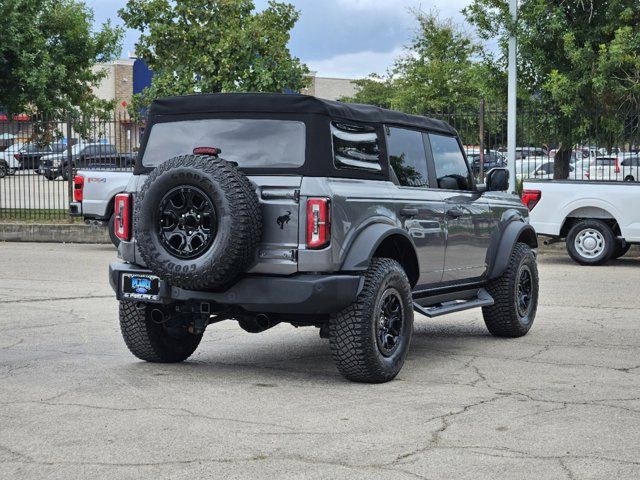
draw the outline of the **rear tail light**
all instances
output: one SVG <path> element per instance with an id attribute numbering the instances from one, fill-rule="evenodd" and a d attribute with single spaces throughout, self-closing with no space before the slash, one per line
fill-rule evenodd
<path id="1" fill-rule="evenodd" d="M 620 165 L 618 159 L 615 159 L 615 174 L 620 173 Z"/>
<path id="2" fill-rule="evenodd" d="M 83 200 L 84 177 L 77 175 L 74 178 L 73 186 L 74 184 L 73 193 L 73 197 L 75 202 L 82 202 Z"/>
<path id="3" fill-rule="evenodd" d="M 306 238 L 307 248 L 312 249 L 318 249 L 326 247 L 330 242 L 330 203 L 328 198 L 310 198 L 307 202 L 307 220 L 306 229 L 307 233 Z"/>
<path id="4" fill-rule="evenodd" d="M 114 205 L 114 230 L 116 235 L 120 240 L 129 241 L 131 237 L 131 221 L 132 199 L 131 194 L 126 193 L 116 194 Z"/>
<path id="5" fill-rule="evenodd" d="M 537 190 L 524 190 L 522 196 L 522 203 L 531 211 L 537 204 L 541 198 L 541 191 Z"/>
<path id="6" fill-rule="evenodd" d="M 20 155 L 21 154 L 17 153 L 15 155 L 14 153 L 14 158 L 19 161 L 20 159 Z"/>

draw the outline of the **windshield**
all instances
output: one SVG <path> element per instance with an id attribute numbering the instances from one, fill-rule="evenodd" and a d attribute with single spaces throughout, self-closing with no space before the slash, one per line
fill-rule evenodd
<path id="1" fill-rule="evenodd" d="M 305 158 L 305 126 L 303 122 L 265 119 L 208 119 L 204 120 L 179 121 L 154 124 L 151 130 L 142 160 L 143 166 L 153 167 L 173 157 L 192 153 L 195 147 L 216 147 L 222 151 L 221 157 L 229 161 L 235 162 L 242 168 L 295 168 L 303 165 Z"/>

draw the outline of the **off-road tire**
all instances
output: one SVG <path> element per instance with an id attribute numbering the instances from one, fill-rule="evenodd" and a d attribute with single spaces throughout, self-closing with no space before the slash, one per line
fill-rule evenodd
<path id="1" fill-rule="evenodd" d="M 123 338 L 127 347 L 133 355 L 142 360 L 155 363 L 173 363 L 182 362 L 192 355 L 200 343 L 202 335 L 195 335 L 179 327 L 167 328 L 164 324 L 156 323 L 151 317 L 151 312 L 154 307 L 148 304 L 120 301 L 119 310 L 120 325 Z"/>
<path id="2" fill-rule="evenodd" d="M 329 322 L 329 341 L 333 358 L 339 372 L 347 379 L 358 382 L 381 383 L 392 380 L 402 368 L 408 352 L 413 330 L 413 309 L 411 287 L 405 272 L 399 263 L 394 260 L 386 258 L 374 258 L 366 272 L 362 290 L 353 304 L 336 314 L 332 315 Z M 391 289 L 398 293 L 402 309 L 402 326 L 397 347 L 390 356 L 384 356 L 378 344 L 376 324 L 379 320 L 380 308 L 379 304 L 385 293 Z"/>
<path id="3" fill-rule="evenodd" d="M 593 266 L 600 265 L 612 259 L 615 253 L 617 241 L 610 227 L 603 221 L 594 219 L 578 221 L 568 232 L 566 240 L 566 246 L 568 253 L 573 260 L 582 265 Z M 580 252 L 576 246 L 576 240 L 581 233 L 587 231 L 597 232 L 598 237 L 603 243 L 598 254 L 592 257 L 586 256 Z"/>
<path id="4" fill-rule="evenodd" d="M 490 333 L 495 336 L 512 338 L 526 335 L 532 326 L 536 315 L 538 299 L 538 275 L 536 259 L 530 247 L 523 243 L 517 243 L 513 249 L 507 269 L 500 277 L 489 282 L 486 289 L 493 298 L 495 303 L 490 306 L 483 307 L 482 310 L 485 323 Z M 528 269 L 532 282 L 531 304 L 527 314 L 523 316 L 518 307 L 518 282 L 523 269 Z"/>
<path id="5" fill-rule="evenodd" d="M 121 240 L 116 236 L 115 231 L 115 213 L 112 213 L 108 221 L 107 226 L 109 237 L 112 244 L 117 248 L 118 248 Z"/>
<path id="6" fill-rule="evenodd" d="M 201 155 L 186 155 L 173 158 L 158 166 L 149 176 L 135 200 L 135 235 L 141 256 L 148 267 L 157 275 L 171 285 L 194 290 L 217 288 L 230 284 L 255 261 L 258 244 L 261 238 L 262 222 L 260 206 L 254 187 L 246 176 L 233 164 L 217 157 Z M 171 254 L 161 243 L 159 229 L 159 207 L 162 197 L 174 187 L 191 186 L 199 189 L 207 195 L 214 206 L 217 220 L 215 238 L 205 251 L 195 258 L 183 259 Z"/>

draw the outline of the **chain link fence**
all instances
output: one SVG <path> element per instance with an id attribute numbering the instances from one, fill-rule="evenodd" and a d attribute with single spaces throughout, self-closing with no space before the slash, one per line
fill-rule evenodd
<path id="1" fill-rule="evenodd" d="M 22 115 L 9 118 L 0 115 L 0 220 L 70 221 L 68 209 L 73 187 L 73 178 L 77 169 L 92 170 L 132 171 L 145 123 L 135 121 L 124 112 L 105 118 L 53 120 Z M 530 178 L 553 180 L 556 152 L 566 131 L 581 131 L 581 138 L 571 148 L 568 179 L 586 181 L 638 181 L 640 177 L 640 113 L 619 115 L 613 129 L 610 121 L 602 128 L 598 112 L 586 123 L 590 128 L 574 129 L 572 125 L 554 126 L 554 116 L 542 110 L 520 109 L 517 120 L 516 176 L 521 180 Z M 482 101 L 476 108 L 449 108 L 434 112 L 427 112 L 428 116 L 446 121 L 457 129 L 462 139 L 473 172 L 481 182 L 488 169 L 507 166 L 507 109 L 496 108 Z"/>

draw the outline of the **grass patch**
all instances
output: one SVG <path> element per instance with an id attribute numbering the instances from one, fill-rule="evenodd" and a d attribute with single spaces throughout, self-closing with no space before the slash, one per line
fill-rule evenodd
<path id="1" fill-rule="evenodd" d="M 82 217 L 71 217 L 66 209 L 14 209 L 0 208 L 0 222 L 11 223 L 83 223 Z"/>

